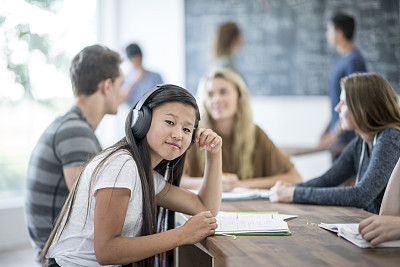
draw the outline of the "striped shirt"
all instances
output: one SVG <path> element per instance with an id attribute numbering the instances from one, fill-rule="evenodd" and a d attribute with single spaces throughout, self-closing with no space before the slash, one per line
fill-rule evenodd
<path id="1" fill-rule="evenodd" d="M 52 226 L 64 203 L 69 193 L 63 174 L 63 169 L 69 167 L 80 165 L 96 154 L 101 151 L 101 147 L 92 127 L 82 112 L 77 106 L 73 106 L 65 115 L 58 118 L 47 128 L 40 138 L 31 155 L 27 172 L 25 204 L 25 212 L 29 234 L 35 248 L 37 260 L 42 249 L 50 234 Z"/>

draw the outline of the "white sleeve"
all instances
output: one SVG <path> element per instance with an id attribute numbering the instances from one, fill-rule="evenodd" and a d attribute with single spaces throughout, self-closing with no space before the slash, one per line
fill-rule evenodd
<path id="1" fill-rule="evenodd" d="M 156 195 L 161 192 L 164 187 L 166 182 L 161 174 L 155 171 L 153 171 L 154 183 L 155 193 Z"/>
<path id="2" fill-rule="evenodd" d="M 95 184 L 93 192 L 96 194 L 97 190 L 104 188 L 126 188 L 130 190 L 132 195 L 134 191 L 135 184 L 140 182 L 138 171 L 136 164 L 132 157 L 128 154 L 119 152 L 111 156 L 105 163 L 99 171 L 97 179 L 98 179 Z"/>

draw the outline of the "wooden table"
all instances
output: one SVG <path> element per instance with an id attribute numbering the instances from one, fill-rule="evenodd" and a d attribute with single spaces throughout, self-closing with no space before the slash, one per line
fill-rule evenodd
<path id="1" fill-rule="evenodd" d="M 235 239 L 224 236 L 212 236 L 195 245 L 182 246 L 177 249 L 177 266 L 244 266 L 248 267 L 263 266 L 385 266 L 400 266 L 400 248 L 385 248 L 363 249 L 356 246 L 333 233 L 318 227 L 319 222 L 330 223 L 356 223 L 372 215 L 361 209 L 346 207 L 291 204 L 271 203 L 267 200 L 259 200 L 257 201 L 223 202 L 220 210 L 227 211 L 277 211 L 283 214 L 299 215 L 298 217 L 288 221 L 289 228 L 292 233 L 292 236 L 239 236 Z"/>

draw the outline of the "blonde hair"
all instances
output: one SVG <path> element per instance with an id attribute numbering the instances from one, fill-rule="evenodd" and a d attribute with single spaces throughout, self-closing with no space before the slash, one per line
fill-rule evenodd
<path id="1" fill-rule="evenodd" d="M 206 107 L 206 101 L 208 97 L 207 82 L 217 78 L 221 78 L 233 84 L 238 93 L 238 105 L 236 115 L 235 125 L 233 130 L 234 134 L 233 139 L 233 146 L 231 149 L 231 154 L 233 158 L 233 164 L 238 167 L 238 175 L 242 180 L 254 177 L 253 176 L 253 168 L 252 164 L 253 160 L 253 154 L 255 147 L 255 126 L 252 117 L 250 103 L 250 96 L 246 84 L 239 74 L 229 69 L 224 68 L 214 70 L 200 80 L 197 92 L 197 99 L 202 119 L 200 122 L 200 127 L 215 129 L 215 122 L 210 115 Z M 196 151 L 197 157 L 200 161 L 200 166 L 204 166 L 204 154 L 197 150 Z"/>
<path id="2" fill-rule="evenodd" d="M 351 117 L 357 129 L 361 132 L 374 135 L 386 128 L 394 128 L 400 130 L 400 109 L 397 96 L 394 90 L 388 81 L 383 77 L 376 73 L 355 73 L 341 79 L 341 88 L 345 91 L 346 103 Z"/>
<path id="3" fill-rule="evenodd" d="M 227 22 L 219 26 L 219 27 L 214 38 L 214 43 L 212 57 L 213 59 L 220 57 L 220 56 L 229 55 L 232 53 L 233 45 L 237 39 L 241 36 L 240 30 L 236 23 L 231 22 Z"/>

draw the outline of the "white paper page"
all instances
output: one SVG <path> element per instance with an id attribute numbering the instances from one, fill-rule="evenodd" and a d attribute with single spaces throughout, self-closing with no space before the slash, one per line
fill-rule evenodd
<path id="1" fill-rule="evenodd" d="M 322 228 L 336 232 L 338 235 L 342 237 L 361 248 L 365 248 L 374 247 L 362 237 L 358 230 L 359 225 L 358 223 L 350 224 L 327 224 L 321 223 L 318 225 Z M 395 240 L 397 241 L 392 241 L 384 242 L 375 247 L 400 247 L 400 240 Z"/>
<path id="2" fill-rule="evenodd" d="M 318 224 L 318 226 L 324 229 L 335 232 L 336 233 L 338 233 L 338 229 L 336 224 L 331 224 L 322 223 Z"/>
<path id="3" fill-rule="evenodd" d="M 359 224 L 355 223 L 357 224 L 341 224 L 338 226 L 339 230 L 339 236 L 341 236 L 362 248 L 373 247 L 373 246 L 362 237 L 358 230 L 359 226 Z M 394 240 L 396 241 L 392 241 L 384 242 L 376 246 L 377 247 L 400 247 L 400 240 Z"/>
<path id="4" fill-rule="evenodd" d="M 278 216 L 275 216 L 278 214 L 263 214 L 241 213 L 224 212 L 220 212 L 216 217 L 218 226 L 215 233 L 234 233 L 257 232 L 287 232 L 289 231 L 287 223 Z"/>
<path id="5" fill-rule="evenodd" d="M 270 194 L 270 190 L 268 189 L 257 189 L 241 187 L 237 187 L 232 190 L 233 191 L 227 192 L 222 192 L 222 200 L 240 199 L 244 199 L 259 198 L 259 197 L 264 198 L 268 198 Z M 189 190 L 197 194 L 199 190 Z"/>

